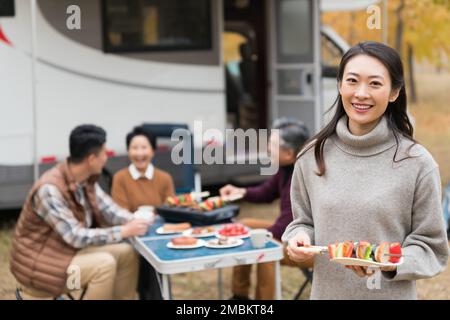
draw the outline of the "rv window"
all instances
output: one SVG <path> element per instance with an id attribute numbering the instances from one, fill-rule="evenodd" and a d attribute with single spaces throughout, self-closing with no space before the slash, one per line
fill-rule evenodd
<path id="1" fill-rule="evenodd" d="M 15 15 L 15 11 L 14 0 L 0 0 L 0 17 L 12 17 Z"/>
<path id="2" fill-rule="evenodd" d="M 105 52 L 127 52 L 205 49 L 211 49 L 211 13 L 210 0 L 103 0 L 104 48 Z"/>

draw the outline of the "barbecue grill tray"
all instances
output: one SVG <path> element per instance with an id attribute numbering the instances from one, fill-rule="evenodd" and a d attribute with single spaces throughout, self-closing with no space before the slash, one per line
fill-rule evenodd
<path id="1" fill-rule="evenodd" d="M 167 222 L 189 222 L 193 225 L 208 225 L 231 221 L 231 219 L 238 215 L 239 211 L 239 206 L 235 205 L 228 205 L 224 207 L 204 212 L 190 208 L 186 207 L 171 207 L 165 205 L 156 207 L 157 213 Z"/>

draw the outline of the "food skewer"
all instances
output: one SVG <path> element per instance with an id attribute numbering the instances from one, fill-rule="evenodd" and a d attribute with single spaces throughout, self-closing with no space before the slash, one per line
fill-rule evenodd
<path id="1" fill-rule="evenodd" d="M 303 248 L 301 249 L 306 252 L 309 252 L 317 254 L 327 254 L 328 252 L 328 247 L 322 246 L 308 246 L 310 247 L 298 246 Z"/>
<path id="2" fill-rule="evenodd" d="M 308 252 L 310 252 L 320 254 L 328 254 L 329 252 L 329 251 L 328 247 L 322 246 L 314 246 L 304 247 L 302 246 L 303 251 Z M 406 255 L 400 254 L 393 254 L 385 253 L 382 255 L 387 256 L 399 257 L 403 257 Z"/>
<path id="3" fill-rule="evenodd" d="M 330 259 L 341 258 L 353 258 L 384 263 L 388 262 L 395 263 L 399 262 L 401 257 L 404 257 L 401 251 L 401 247 L 399 243 L 393 243 L 383 242 L 378 245 L 371 244 L 365 241 L 355 242 L 346 241 L 346 242 L 337 243 L 326 246 L 314 246 L 302 247 L 302 251 L 309 252 L 316 254 L 329 254 Z"/>
<path id="4" fill-rule="evenodd" d="M 189 194 L 193 197 L 198 198 L 202 198 L 207 197 L 211 194 L 210 193 L 209 191 L 205 191 L 201 192 L 192 192 Z"/>
<path id="5" fill-rule="evenodd" d="M 167 204 L 173 206 L 189 204 L 195 202 L 196 199 L 199 199 L 210 196 L 210 191 L 205 191 L 203 192 L 194 192 L 178 195 L 179 196 L 168 197 L 166 201 Z"/>
<path id="6" fill-rule="evenodd" d="M 243 195 L 239 194 L 226 196 L 222 196 L 211 197 L 201 202 L 197 201 L 202 198 L 209 196 L 210 192 L 206 191 L 204 192 L 193 192 L 172 197 L 168 197 L 166 201 L 166 205 L 173 207 L 177 206 L 180 207 L 190 207 L 190 208 L 202 211 L 210 211 L 216 209 L 222 208 L 229 203 L 243 198 Z"/>
<path id="7" fill-rule="evenodd" d="M 207 211 L 224 207 L 226 205 L 231 202 L 241 199 L 244 196 L 239 194 L 237 195 L 225 196 L 221 196 L 211 197 L 200 203 L 199 206 L 202 210 Z"/>

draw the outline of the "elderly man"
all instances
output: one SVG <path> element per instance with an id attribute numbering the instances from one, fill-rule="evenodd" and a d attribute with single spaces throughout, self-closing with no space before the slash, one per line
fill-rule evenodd
<path id="1" fill-rule="evenodd" d="M 135 299 L 138 271 L 138 258 L 133 248 L 122 240 L 126 238 L 144 234 L 147 230 L 149 224 L 146 220 L 134 219 L 130 212 L 119 207 L 102 190 L 96 182 L 107 160 L 105 131 L 99 127 L 91 125 L 82 125 L 75 128 L 70 135 L 70 157 L 43 174 L 30 191 L 22 210 L 15 230 L 11 255 L 11 271 L 20 284 L 22 292 L 36 298 L 54 297 L 86 287 L 85 299 Z"/>
<path id="2" fill-rule="evenodd" d="M 281 118 L 274 122 L 273 129 L 278 129 L 271 134 L 269 144 L 270 157 L 272 162 L 278 163 L 280 168 L 276 174 L 272 176 L 265 182 L 259 186 L 247 188 L 239 188 L 232 185 L 227 185 L 220 189 L 221 196 L 238 195 L 243 195 L 245 201 L 257 203 L 269 203 L 280 197 L 280 214 L 275 221 L 253 218 L 242 219 L 240 222 L 251 228 L 265 228 L 272 232 L 275 239 L 280 240 L 284 231 L 287 226 L 293 219 L 291 207 L 290 192 L 291 179 L 297 154 L 309 137 L 308 129 L 302 122 L 291 118 Z M 255 297 L 257 299 L 274 299 L 275 291 L 275 267 L 273 262 L 261 263 L 257 265 L 257 283 Z M 244 300 L 248 299 L 250 281 L 251 265 L 236 266 L 233 270 L 232 290 L 233 294 L 232 299 L 239 299 Z M 280 263 L 290 265 L 297 265 L 288 258 L 285 251 L 285 257 Z M 312 261 L 308 261 L 301 266 L 306 267 L 312 266 Z"/>

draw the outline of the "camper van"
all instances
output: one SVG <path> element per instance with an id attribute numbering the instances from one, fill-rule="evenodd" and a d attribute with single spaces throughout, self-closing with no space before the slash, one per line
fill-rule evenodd
<path id="1" fill-rule="evenodd" d="M 135 126 L 144 123 L 186 123 L 191 130 L 195 121 L 201 121 L 203 130 L 212 128 L 223 131 L 227 128 L 268 128 L 273 119 L 282 116 L 292 116 L 303 120 L 313 134 L 327 122 L 323 112 L 330 107 L 337 93 L 335 77 L 339 59 L 349 47 L 334 31 L 320 24 L 321 1 L 311 0 L 19 0 L 0 0 L 0 208 L 20 207 L 33 181 L 46 169 L 68 155 L 68 134 L 77 124 L 92 123 L 102 126 L 108 132 L 109 168 L 112 172 L 126 165 L 125 134 Z M 224 183 L 231 175 L 212 166 L 199 166 L 203 184 Z M 200 148 L 211 141 L 201 140 L 194 148 Z"/>

